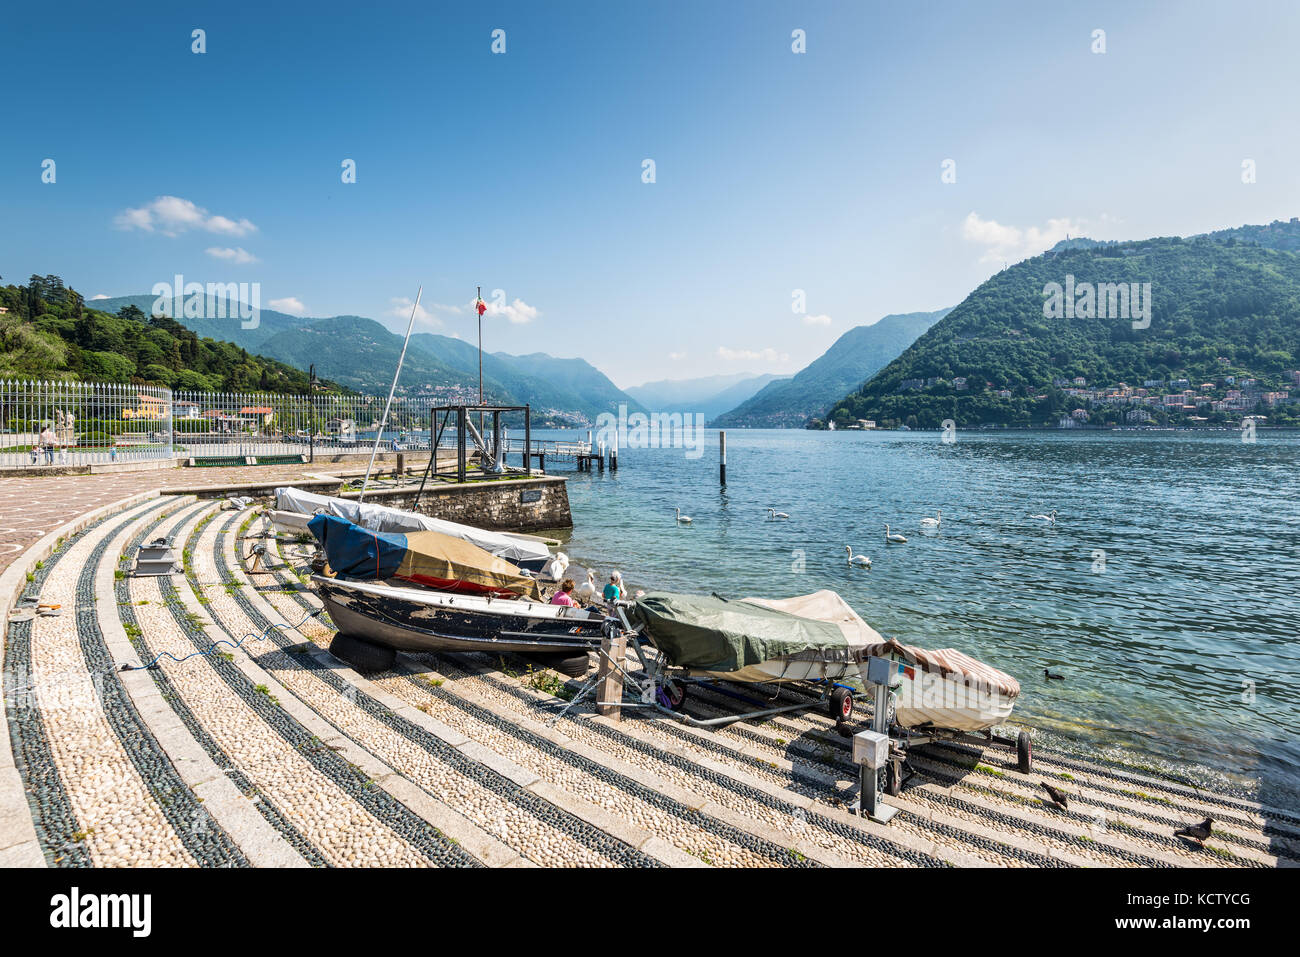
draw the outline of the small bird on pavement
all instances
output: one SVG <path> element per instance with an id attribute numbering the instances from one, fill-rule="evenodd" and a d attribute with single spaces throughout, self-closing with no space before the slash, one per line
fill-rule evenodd
<path id="1" fill-rule="evenodd" d="M 1195 841 L 1199 844 L 1203 844 L 1206 839 L 1210 837 L 1214 821 L 1211 817 L 1207 817 L 1204 821 L 1199 824 L 1189 826 L 1175 831 L 1173 836 L 1185 837 Z"/>
<path id="2" fill-rule="evenodd" d="M 1065 680 L 1064 676 L 1051 673 L 1050 669 L 1045 668 L 1044 670 L 1045 676 L 1047 680 L 1056 680 L 1061 681 Z"/>
<path id="3" fill-rule="evenodd" d="M 1068 795 L 1045 782 L 1039 781 L 1054 804 L 1063 810 L 1068 810 Z"/>

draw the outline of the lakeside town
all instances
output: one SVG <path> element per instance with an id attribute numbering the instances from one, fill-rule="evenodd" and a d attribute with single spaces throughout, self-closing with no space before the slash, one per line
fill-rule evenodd
<path id="1" fill-rule="evenodd" d="M 1260 426 L 1268 424 L 1289 425 L 1299 424 L 1295 410 L 1300 398 L 1292 395 L 1291 387 L 1300 387 L 1300 369 L 1285 372 L 1289 387 L 1268 389 L 1255 377 L 1225 373 L 1214 380 L 1195 384 L 1189 378 L 1145 379 L 1139 387 L 1122 381 L 1113 385 L 1090 385 L 1084 377 L 1055 378 L 1049 390 L 995 388 L 992 382 L 983 383 L 988 394 L 1001 399 L 1024 399 L 1049 409 L 1062 409 L 1054 427 L 1065 429 L 1092 427 L 1233 427 L 1250 420 Z M 971 392 L 969 377 L 906 379 L 900 383 L 900 393 L 926 391 L 938 396 Z M 857 419 L 838 427 L 849 431 L 900 427 L 915 428 L 917 423 L 886 420 Z M 1004 424 L 989 422 L 978 427 L 1005 428 Z M 1230 360 L 1220 357 L 1218 364 L 1229 367 Z"/>

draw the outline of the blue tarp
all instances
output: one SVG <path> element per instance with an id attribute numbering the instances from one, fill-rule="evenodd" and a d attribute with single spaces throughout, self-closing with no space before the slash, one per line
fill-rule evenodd
<path id="1" fill-rule="evenodd" d="M 395 577 L 408 551 L 408 543 L 406 534 L 390 532 L 374 532 L 332 515 L 318 514 L 309 521 L 308 528 L 323 548 L 330 567 L 335 573 L 348 578 L 368 580 L 382 580 Z"/>

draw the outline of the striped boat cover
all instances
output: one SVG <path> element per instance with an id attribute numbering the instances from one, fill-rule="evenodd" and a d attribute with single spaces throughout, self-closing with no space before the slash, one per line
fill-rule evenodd
<path id="1" fill-rule="evenodd" d="M 1021 691 L 1018 681 L 1013 677 L 955 649 L 930 650 L 904 645 L 892 639 L 888 639 L 883 642 L 869 647 L 866 653 L 880 657 L 894 655 L 928 672 L 937 673 L 946 678 L 952 676 L 963 680 L 968 685 L 985 685 L 1009 699 L 1015 699 Z"/>

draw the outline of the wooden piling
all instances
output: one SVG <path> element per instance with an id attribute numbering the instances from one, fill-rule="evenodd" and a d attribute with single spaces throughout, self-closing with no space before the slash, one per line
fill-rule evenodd
<path id="1" fill-rule="evenodd" d="M 620 634 L 612 637 L 607 636 L 602 639 L 598 671 L 597 696 L 597 706 L 599 713 L 610 717 L 617 721 L 621 719 L 621 708 L 624 681 L 621 669 L 614 664 L 622 665 L 626 652 L 626 637 Z"/>
<path id="2" fill-rule="evenodd" d="M 725 487 L 727 483 L 726 441 L 726 431 L 719 431 L 719 452 L 720 456 L 719 463 L 719 467 L 720 485 Z"/>

